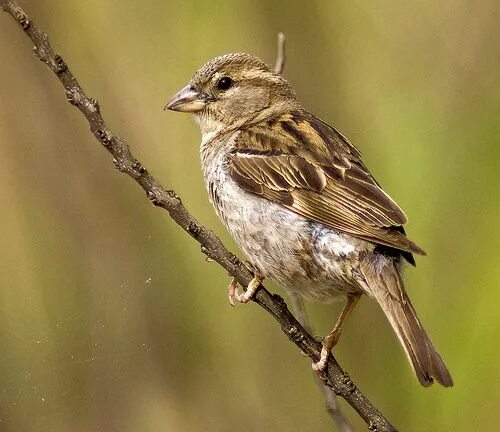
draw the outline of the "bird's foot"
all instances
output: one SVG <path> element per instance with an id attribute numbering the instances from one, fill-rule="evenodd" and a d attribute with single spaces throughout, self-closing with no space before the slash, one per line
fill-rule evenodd
<path id="1" fill-rule="evenodd" d="M 235 301 L 239 302 L 244 304 L 249 302 L 253 297 L 261 284 L 265 278 L 256 273 L 254 277 L 250 282 L 245 292 L 240 293 L 238 289 L 237 283 L 235 278 L 233 278 L 228 288 L 228 293 L 229 301 L 232 306 L 235 306 Z"/>
<path id="2" fill-rule="evenodd" d="M 341 327 L 337 326 L 322 340 L 322 348 L 320 354 L 320 358 L 317 362 L 313 362 L 312 369 L 317 373 L 322 373 L 325 371 L 328 361 L 330 355 L 333 348 L 337 343 L 340 337 L 341 331 Z"/>
<path id="3" fill-rule="evenodd" d="M 347 301 L 333 329 L 322 341 L 322 347 L 319 360 L 317 362 L 313 362 L 312 367 L 315 372 L 321 374 L 325 371 L 331 351 L 338 342 L 346 321 L 360 298 L 361 294 L 347 296 Z"/>
<path id="4" fill-rule="evenodd" d="M 313 371 L 319 374 L 323 373 L 325 371 L 328 361 L 329 357 L 331 353 L 331 349 L 329 349 L 323 345 L 321 351 L 320 355 L 320 359 L 316 362 L 312 362 L 312 367 Z"/>
<path id="5" fill-rule="evenodd" d="M 228 296 L 230 304 L 234 307 L 235 306 L 234 299 L 236 295 L 238 292 L 238 288 L 236 278 L 233 277 L 228 287 Z"/>

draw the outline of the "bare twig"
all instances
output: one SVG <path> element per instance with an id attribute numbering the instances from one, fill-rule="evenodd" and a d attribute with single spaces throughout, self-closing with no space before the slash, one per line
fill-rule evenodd
<path id="1" fill-rule="evenodd" d="M 88 97 L 60 55 L 55 53 L 48 41 L 47 35 L 36 26 L 15 0 L 0 0 L 0 6 L 14 18 L 34 44 L 34 54 L 53 71 L 64 87 L 67 99 L 73 105 L 78 108 L 87 120 L 93 134 L 106 150 L 112 154 L 115 167 L 135 180 L 145 192 L 151 203 L 167 211 L 173 220 L 201 244 L 202 252 L 215 261 L 236 278 L 241 285 L 247 286 L 253 276 L 250 272 L 235 255 L 228 251 L 215 234 L 202 225 L 188 212 L 175 192 L 165 188 L 133 157 L 127 144 L 110 130 L 101 115 L 99 106 L 96 100 Z M 380 413 L 357 387 L 332 355 L 329 360 L 323 379 L 324 383 L 333 389 L 336 394 L 344 398 L 363 419 L 372 431 L 396 431 L 395 427 Z M 300 324 L 290 312 L 280 296 L 272 294 L 262 286 L 255 295 L 255 302 L 265 309 L 277 320 L 286 336 L 315 361 L 319 359 L 321 346 Z"/>
<path id="2" fill-rule="evenodd" d="M 280 32 L 278 36 L 277 57 L 274 69 L 275 74 L 282 74 L 282 73 L 284 69 L 286 58 L 286 51 L 285 47 L 286 43 L 286 39 L 284 33 Z"/>
<path id="3" fill-rule="evenodd" d="M 320 383 L 324 393 L 326 406 L 327 411 L 341 432 L 353 432 L 354 430 L 351 424 L 347 420 L 343 414 L 340 408 L 337 397 L 330 387 L 326 385 Z"/>

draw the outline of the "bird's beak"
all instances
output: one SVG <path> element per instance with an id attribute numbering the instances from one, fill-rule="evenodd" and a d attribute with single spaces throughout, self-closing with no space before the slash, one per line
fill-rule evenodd
<path id="1" fill-rule="evenodd" d="M 163 108 L 163 110 L 170 110 L 182 112 L 195 113 L 202 110 L 206 105 L 207 100 L 207 96 L 203 93 L 197 90 L 191 85 L 187 85 L 187 86 L 180 90 L 177 94 L 173 96 Z"/>

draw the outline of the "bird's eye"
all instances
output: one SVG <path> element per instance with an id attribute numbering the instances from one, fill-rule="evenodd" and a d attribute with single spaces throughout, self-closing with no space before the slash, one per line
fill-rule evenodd
<path id="1" fill-rule="evenodd" d="M 220 78 L 217 83 L 217 88 L 222 91 L 226 91 L 227 90 L 232 86 L 233 82 L 231 78 L 226 76 L 221 78 Z"/>

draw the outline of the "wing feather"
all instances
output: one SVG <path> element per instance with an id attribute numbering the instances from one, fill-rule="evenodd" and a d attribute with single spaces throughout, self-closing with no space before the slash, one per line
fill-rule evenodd
<path id="1" fill-rule="evenodd" d="M 423 250 L 406 237 L 402 225 L 407 222 L 406 216 L 399 206 L 387 195 L 362 163 L 360 152 L 338 131 L 306 112 L 293 112 L 261 125 L 257 124 L 239 133 L 229 160 L 230 169 L 234 180 L 245 190 L 275 202 L 305 217 L 335 229 L 369 241 L 411 253 L 426 254 Z"/>

